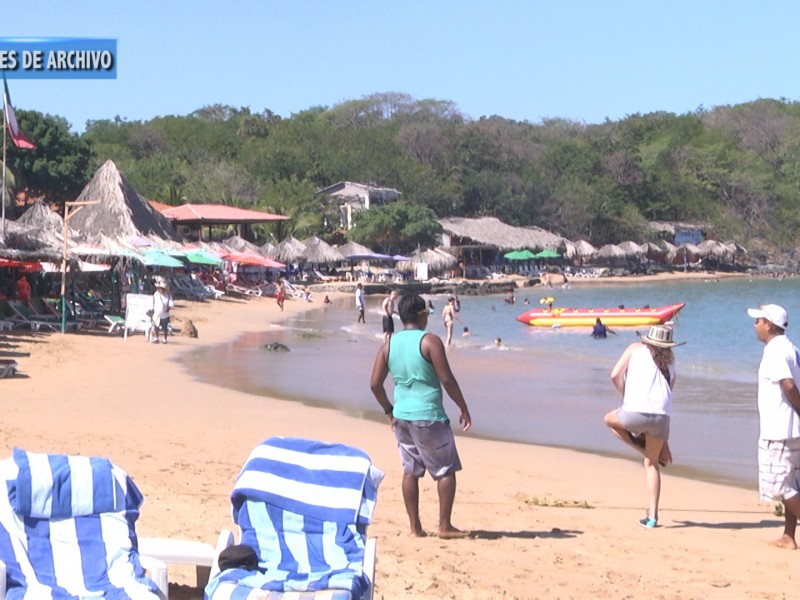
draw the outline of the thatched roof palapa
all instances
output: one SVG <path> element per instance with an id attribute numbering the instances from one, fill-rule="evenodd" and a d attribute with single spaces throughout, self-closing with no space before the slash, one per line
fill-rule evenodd
<path id="1" fill-rule="evenodd" d="M 295 262 L 304 258 L 303 254 L 305 250 L 305 245 L 294 237 L 290 235 L 275 246 L 272 253 L 269 257 L 284 263 L 290 263 Z"/>
<path id="2" fill-rule="evenodd" d="M 564 240 L 561 236 L 537 227 L 515 227 L 504 223 L 495 217 L 471 218 L 449 217 L 438 220 L 446 233 L 462 238 L 472 240 L 480 244 L 497 247 L 503 250 L 527 249 L 536 251 L 540 251 L 547 248 L 552 249 L 558 248 Z"/>
<path id="3" fill-rule="evenodd" d="M 405 261 L 398 261 L 396 265 L 397 270 L 406 272 L 414 270 L 414 266 L 418 263 L 428 263 L 428 268 L 430 273 L 438 273 L 450 268 L 455 267 L 458 263 L 457 259 L 452 255 L 437 247 L 436 249 L 424 250 L 419 249 L 412 253 L 411 260 Z"/>
<path id="4" fill-rule="evenodd" d="M 249 251 L 258 254 L 263 254 L 261 248 L 255 244 L 246 240 L 240 236 L 234 235 L 222 241 L 222 244 L 228 248 L 237 252 Z"/>
<path id="5" fill-rule="evenodd" d="M 344 256 L 336 249 L 323 240 L 315 236 L 302 241 L 305 246 L 303 256 L 308 263 L 314 263 L 318 264 L 327 263 L 335 263 L 344 260 Z"/>
<path id="6" fill-rule="evenodd" d="M 86 234 L 102 233 L 110 237 L 143 236 L 152 234 L 164 239 L 178 240 L 179 237 L 168 220 L 148 203 L 144 197 L 137 193 L 112 161 L 108 159 L 97 171 L 78 197 L 76 201 L 88 201 L 99 200 L 100 204 L 84 206 L 71 217 L 70 224 L 76 231 Z"/>

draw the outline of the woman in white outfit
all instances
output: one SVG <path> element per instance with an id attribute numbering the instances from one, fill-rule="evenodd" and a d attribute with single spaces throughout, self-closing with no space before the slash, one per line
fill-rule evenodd
<path id="1" fill-rule="evenodd" d="M 643 454 L 649 505 L 648 513 L 639 523 L 645 527 L 652 528 L 657 526 L 661 482 L 660 467 L 672 461 L 668 445 L 672 392 L 676 378 L 674 357 L 672 347 L 683 344 L 672 341 L 672 328 L 662 325 L 651 326 L 648 334 L 640 338 L 641 342 L 631 344 L 622 354 L 611 373 L 611 380 L 624 398 L 621 407 L 605 415 L 604 422 L 620 440 Z"/>

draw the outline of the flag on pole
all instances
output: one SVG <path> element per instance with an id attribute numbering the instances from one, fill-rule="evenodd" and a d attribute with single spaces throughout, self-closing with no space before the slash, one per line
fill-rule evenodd
<path id="1" fill-rule="evenodd" d="M 20 129 L 11 103 L 9 91 L 4 73 L 3 72 L 4 92 L 4 105 L 5 121 L 14 144 L 19 148 L 30 149 L 35 149 L 35 145 Z"/>

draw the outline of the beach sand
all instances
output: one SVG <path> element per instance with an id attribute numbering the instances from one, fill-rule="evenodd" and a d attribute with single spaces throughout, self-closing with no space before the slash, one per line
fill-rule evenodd
<path id="1" fill-rule="evenodd" d="M 17 332 L 2 335 L 4 351 L 29 351 L 32 356 L 17 358 L 24 376 L 0 382 L 3 391 L 2 456 L 8 456 L 13 446 L 41 452 L 67 452 L 109 457 L 132 475 L 146 497 L 137 529 L 138 534 L 215 542 L 221 528 L 233 529 L 228 498 L 238 471 L 252 447 L 271 435 L 300 436 L 347 443 L 363 448 L 386 474 L 370 534 L 379 540 L 375 598 L 634 598 L 794 598 L 800 581 L 799 552 L 776 549 L 766 544 L 780 535 L 782 522 L 754 491 L 676 478 L 665 468 L 659 529 L 647 530 L 637 525 L 646 505 L 643 471 L 639 463 L 566 450 L 474 439 L 467 434 L 457 438 L 464 469 L 459 476 L 453 524 L 474 531 L 476 538 L 453 541 L 410 537 L 400 491 L 401 467 L 389 425 L 349 417 L 333 411 L 229 390 L 193 380 L 175 359 L 195 347 L 226 341 L 243 332 L 263 330 L 282 318 L 273 298 L 255 298 L 246 300 L 228 299 L 204 303 L 180 302 L 174 316 L 193 319 L 200 338 L 174 337 L 168 345 L 147 344 L 140 333 L 126 341 L 103 330 L 70 334 Z M 194 569 L 178 566 L 170 568 L 172 598 L 202 598 L 202 591 L 194 587 Z M 428 531 L 435 531 L 437 503 L 433 481 L 425 479 L 421 487 L 422 522 Z M 297 301 L 286 303 L 289 313 L 309 309 L 309 304 Z M 569 445 L 570 423 L 562 423 L 564 443 Z"/>

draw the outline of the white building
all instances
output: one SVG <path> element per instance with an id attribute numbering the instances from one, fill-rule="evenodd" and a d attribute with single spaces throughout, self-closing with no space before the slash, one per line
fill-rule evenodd
<path id="1" fill-rule="evenodd" d="M 381 206 L 397 200 L 402 193 L 394 189 L 365 184 L 343 181 L 317 191 L 318 194 L 326 194 L 331 202 L 337 205 L 339 214 L 341 228 L 351 229 L 353 225 L 353 213 L 358 211 L 369 210 L 371 206 Z"/>

